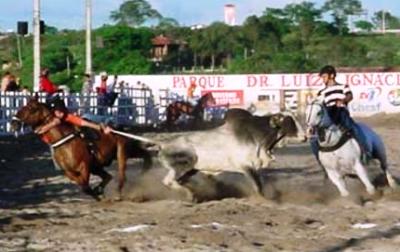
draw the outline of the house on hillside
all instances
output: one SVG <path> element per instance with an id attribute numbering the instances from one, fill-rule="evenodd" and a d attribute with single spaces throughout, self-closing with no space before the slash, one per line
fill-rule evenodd
<path id="1" fill-rule="evenodd" d="M 169 37 L 162 35 L 160 35 L 155 37 L 152 40 L 152 61 L 157 62 L 162 62 L 165 57 L 172 53 L 184 50 L 188 43 L 182 40 L 176 40 Z"/>

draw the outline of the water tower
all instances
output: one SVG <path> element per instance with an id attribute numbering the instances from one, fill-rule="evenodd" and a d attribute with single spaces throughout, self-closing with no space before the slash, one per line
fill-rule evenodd
<path id="1" fill-rule="evenodd" d="M 224 7 L 224 19 L 226 24 L 232 26 L 234 26 L 236 23 L 236 9 L 235 5 L 231 4 L 226 4 Z"/>

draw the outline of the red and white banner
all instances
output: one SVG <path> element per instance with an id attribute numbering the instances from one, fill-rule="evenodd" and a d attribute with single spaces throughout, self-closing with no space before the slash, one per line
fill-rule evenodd
<path id="1" fill-rule="evenodd" d="M 212 93 L 217 105 L 244 105 L 243 92 L 243 90 L 204 90 L 200 92 L 202 96 L 208 92 L 212 92 Z"/>
<path id="2" fill-rule="evenodd" d="M 152 89 L 157 97 L 159 89 L 167 89 L 179 95 L 186 95 L 187 90 L 191 83 L 195 83 L 197 87 L 194 93 L 197 97 L 207 91 L 212 91 L 219 104 L 228 103 L 238 105 L 247 104 L 258 101 L 261 96 L 267 96 L 272 93 L 276 98 L 276 92 L 282 90 L 294 91 L 297 90 L 317 90 L 321 89 L 325 86 L 317 74 L 314 73 L 310 74 L 257 74 L 235 75 L 128 75 L 120 76 L 118 81 L 123 80 L 129 83 L 131 87 L 135 87 L 138 82 L 143 83 Z M 350 105 L 351 113 L 362 116 L 382 112 L 392 113 L 395 112 L 400 112 L 400 72 L 393 72 L 389 73 L 348 73 L 338 74 L 337 81 L 344 84 L 349 84 L 354 94 L 354 99 Z M 99 84 L 99 77 L 95 84 Z"/>

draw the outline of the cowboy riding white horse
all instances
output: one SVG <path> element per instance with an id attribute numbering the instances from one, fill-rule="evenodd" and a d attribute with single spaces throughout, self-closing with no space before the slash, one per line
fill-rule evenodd
<path id="1" fill-rule="evenodd" d="M 374 194 L 376 190 L 369 178 L 366 170 L 361 161 L 361 150 L 357 141 L 349 134 L 333 123 L 328 113 L 322 97 L 318 97 L 307 107 L 306 114 L 306 121 L 309 128 L 308 132 L 317 132 L 316 137 L 313 141 L 318 141 L 319 148 L 318 157 L 321 164 L 325 170 L 328 176 L 338 189 L 342 196 L 348 196 L 349 192 L 346 188 L 344 180 L 345 175 L 355 172 L 365 186 L 368 194 Z M 398 185 L 395 180 L 388 170 L 388 166 L 384 144 L 379 136 L 370 128 L 366 124 L 358 123 L 358 126 L 365 136 L 371 152 L 372 158 L 380 160 L 380 166 L 386 176 L 389 186 L 394 188 Z"/>

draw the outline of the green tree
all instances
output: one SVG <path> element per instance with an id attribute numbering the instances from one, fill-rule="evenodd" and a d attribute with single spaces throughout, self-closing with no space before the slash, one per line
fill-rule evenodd
<path id="1" fill-rule="evenodd" d="M 310 2 L 303 2 L 299 4 L 291 4 L 287 5 L 284 9 L 287 14 L 287 17 L 294 23 L 292 23 L 295 28 L 294 30 L 298 30 L 300 34 L 303 43 L 308 43 L 309 38 L 311 37 L 315 30 L 317 25 L 316 21 L 321 18 L 321 10 L 315 8 L 315 4 Z"/>
<path id="2" fill-rule="evenodd" d="M 164 17 L 160 19 L 158 24 L 156 28 L 157 29 L 164 30 L 168 30 L 174 28 L 179 27 L 179 25 L 178 21 L 172 18 L 168 18 Z"/>
<path id="3" fill-rule="evenodd" d="M 381 10 L 382 11 L 375 12 L 373 18 L 372 17 L 373 22 L 378 29 L 382 28 L 383 18 L 384 16 L 385 20 L 385 29 L 400 29 L 400 18 L 394 16 L 389 12 Z"/>
<path id="4" fill-rule="evenodd" d="M 362 10 L 362 5 L 360 1 L 358 0 L 327 0 L 323 6 L 323 8 L 327 11 L 331 11 L 334 19 L 334 21 L 339 30 L 340 34 L 344 34 L 348 31 L 347 24 L 347 16 L 350 15 L 354 15 L 360 13 Z"/>
<path id="5" fill-rule="evenodd" d="M 206 40 L 203 40 L 203 48 L 202 48 L 207 55 L 210 56 L 211 61 L 210 65 L 212 71 L 215 69 L 217 56 L 228 56 L 229 59 L 231 54 L 235 43 L 235 38 L 232 33 L 232 31 L 230 27 L 224 23 L 220 22 L 215 22 L 204 30 Z"/>
<path id="6" fill-rule="evenodd" d="M 189 39 L 189 46 L 193 52 L 193 65 L 196 69 L 199 65 L 203 66 L 204 60 L 207 55 L 206 48 L 205 44 L 202 42 L 206 40 L 206 35 L 204 29 L 194 29 L 196 30 L 192 30 L 191 35 Z"/>
<path id="7" fill-rule="evenodd" d="M 133 27 L 136 27 L 141 25 L 147 21 L 153 19 L 160 19 L 162 16 L 157 10 L 153 9 L 151 5 L 145 0 L 125 0 L 121 5 L 118 10 L 112 11 L 110 16 L 111 20 L 115 21 L 119 25 L 125 25 Z"/>
<path id="8" fill-rule="evenodd" d="M 261 38 L 262 33 L 261 32 L 263 29 L 261 21 L 257 16 L 249 16 L 245 21 L 238 33 L 238 39 L 243 46 L 244 48 L 243 47 L 244 58 L 248 58 L 246 57 L 251 53 L 248 53 L 254 51 L 257 46 L 257 43 L 259 43 Z"/>
<path id="9" fill-rule="evenodd" d="M 58 31 L 58 29 L 56 27 L 52 26 L 45 25 L 45 33 L 48 34 L 53 34 L 53 35 L 57 33 Z"/>
<path id="10" fill-rule="evenodd" d="M 103 42 L 103 46 L 99 48 L 95 48 L 94 51 L 93 63 L 94 69 L 101 71 L 103 70 L 111 72 L 124 72 L 125 74 L 129 74 L 128 67 L 121 68 L 124 66 L 118 63 L 122 60 L 125 62 L 134 62 L 128 60 L 127 57 L 133 57 L 138 58 L 137 55 L 141 54 L 140 60 L 142 60 L 144 64 L 152 65 L 148 60 L 143 60 L 150 57 L 150 52 L 152 47 L 151 40 L 154 36 L 154 34 L 150 28 L 139 28 L 135 29 L 127 26 L 107 26 L 96 30 L 95 37 L 100 38 Z M 151 69 L 151 67 L 146 68 L 140 68 L 143 69 Z M 139 65 L 136 62 L 135 65 Z M 150 73 L 146 71 L 145 73 Z"/>
<path id="11" fill-rule="evenodd" d="M 373 24 L 369 22 L 364 20 L 360 20 L 360 21 L 355 22 L 355 27 L 356 27 L 363 31 L 373 31 L 371 30 L 375 27 L 374 26 Z"/>
<path id="12" fill-rule="evenodd" d="M 132 51 L 113 65 L 110 71 L 114 74 L 150 74 L 152 71 L 152 64 L 150 64 L 146 58 L 138 51 Z"/>

